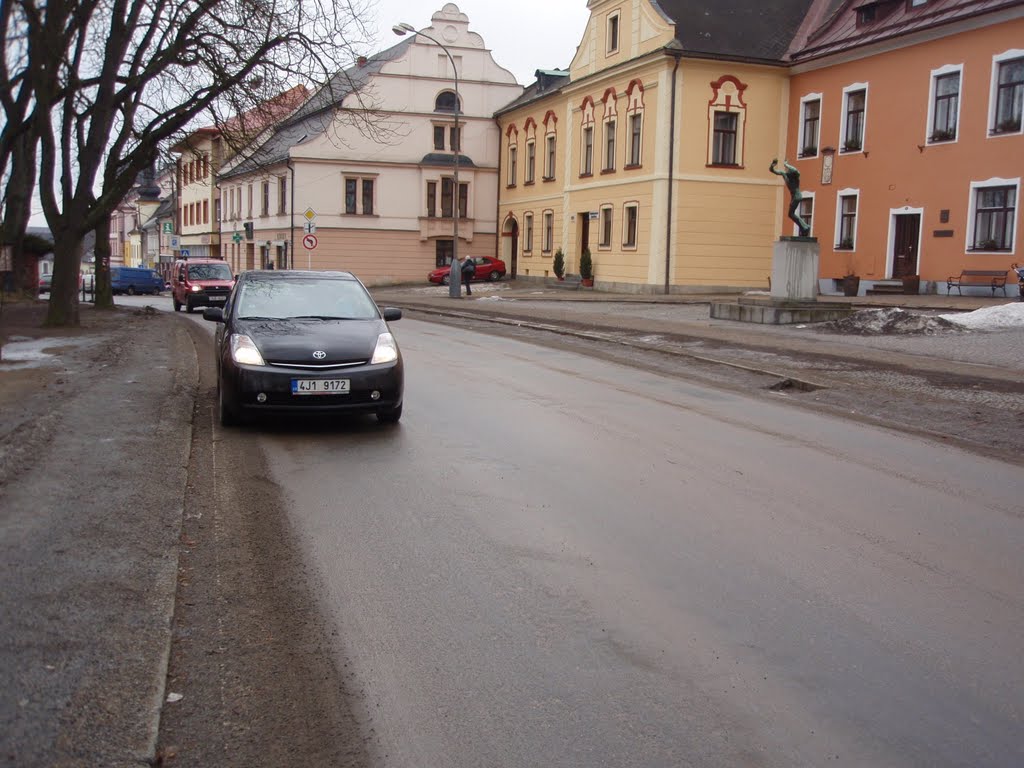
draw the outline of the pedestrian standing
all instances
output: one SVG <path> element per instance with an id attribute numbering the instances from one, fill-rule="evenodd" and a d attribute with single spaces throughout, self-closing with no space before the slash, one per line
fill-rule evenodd
<path id="1" fill-rule="evenodd" d="M 475 264 L 472 257 L 467 255 L 461 266 L 461 276 L 466 288 L 466 296 L 472 296 L 471 285 L 471 280 L 475 273 Z"/>

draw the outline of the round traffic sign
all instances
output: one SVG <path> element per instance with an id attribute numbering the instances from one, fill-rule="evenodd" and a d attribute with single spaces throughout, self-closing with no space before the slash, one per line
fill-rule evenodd
<path id="1" fill-rule="evenodd" d="M 313 250 L 317 247 L 318 243 L 318 238 L 312 234 L 308 234 L 303 237 L 302 242 L 304 248 L 308 250 Z"/>

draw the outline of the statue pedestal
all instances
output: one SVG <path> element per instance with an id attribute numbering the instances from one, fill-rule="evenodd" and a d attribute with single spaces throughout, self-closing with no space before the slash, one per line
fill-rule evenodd
<path id="1" fill-rule="evenodd" d="M 784 237 L 775 243 L 772 263 L 770 296 L 775 300 L 801 302 L 816 302 L 818 291 L 819 249 L 817 239 L 812 237 Z"/>

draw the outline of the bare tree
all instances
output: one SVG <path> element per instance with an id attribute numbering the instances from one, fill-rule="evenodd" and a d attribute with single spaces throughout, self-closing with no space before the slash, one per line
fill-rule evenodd
<path id="1" fill-rule="evenodd" d="M 18 7 L 27 29 L 20 71 L 32 92 L 24 123 L 39 151 L 39 195 L 55 244 L 54 276 L 47 322 L 52 325 L 78 325 L 79 244 L 86 232 L 109 230 L 108 218 L 134 184 L 139 173 L 153 164 L 162 148 L 200 121 L 216 125 L 263 104 L 299 82 L 325 82 L 357 56 L 366 36 L 364 22 L 368 0 L 332 3 L 310 0 L 66 0 L 2 0 Z M 99 263 L 97 282 L 108 286 L 101 299 L 109 304 L 108 262 Z M 3 106 L 17 112 L 15 98 L 5 98 Z M 9 78 L 4 84 L 10 94 L 18 94 Z"/>

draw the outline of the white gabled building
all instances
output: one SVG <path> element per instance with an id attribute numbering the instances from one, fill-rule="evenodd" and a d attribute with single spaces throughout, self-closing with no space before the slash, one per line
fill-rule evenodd
<path id="1" fill-rule="evenodd" d="M 222 169 L 220 176 L 222 252 L 235 271 L 264 268 L 337 269 L 352 271 L 369 285 L 425 280 L 427 272 L 451 257 L 454 229 L 454 201 L 461 198 L 458 255 L 496 253 L 500 135 L 492 115 L 523 92 L 511 73 L 497 65 L 479 35 L 469 30 L 469 19 L 451 2 L 433 15 L 431 26 L 341 73 L 280 124 L 257 150 Z M 455 133 L 455 81 L 451 59 L 458 69 L 459 133 Z M 459 194 L 453 188 L 455 148 L 459 140 Z M 316 247 L 304 248 L 305 225 L 315 228 Z M 451 57 L 439 46 L 425 36 L 441 41 Z"/>

